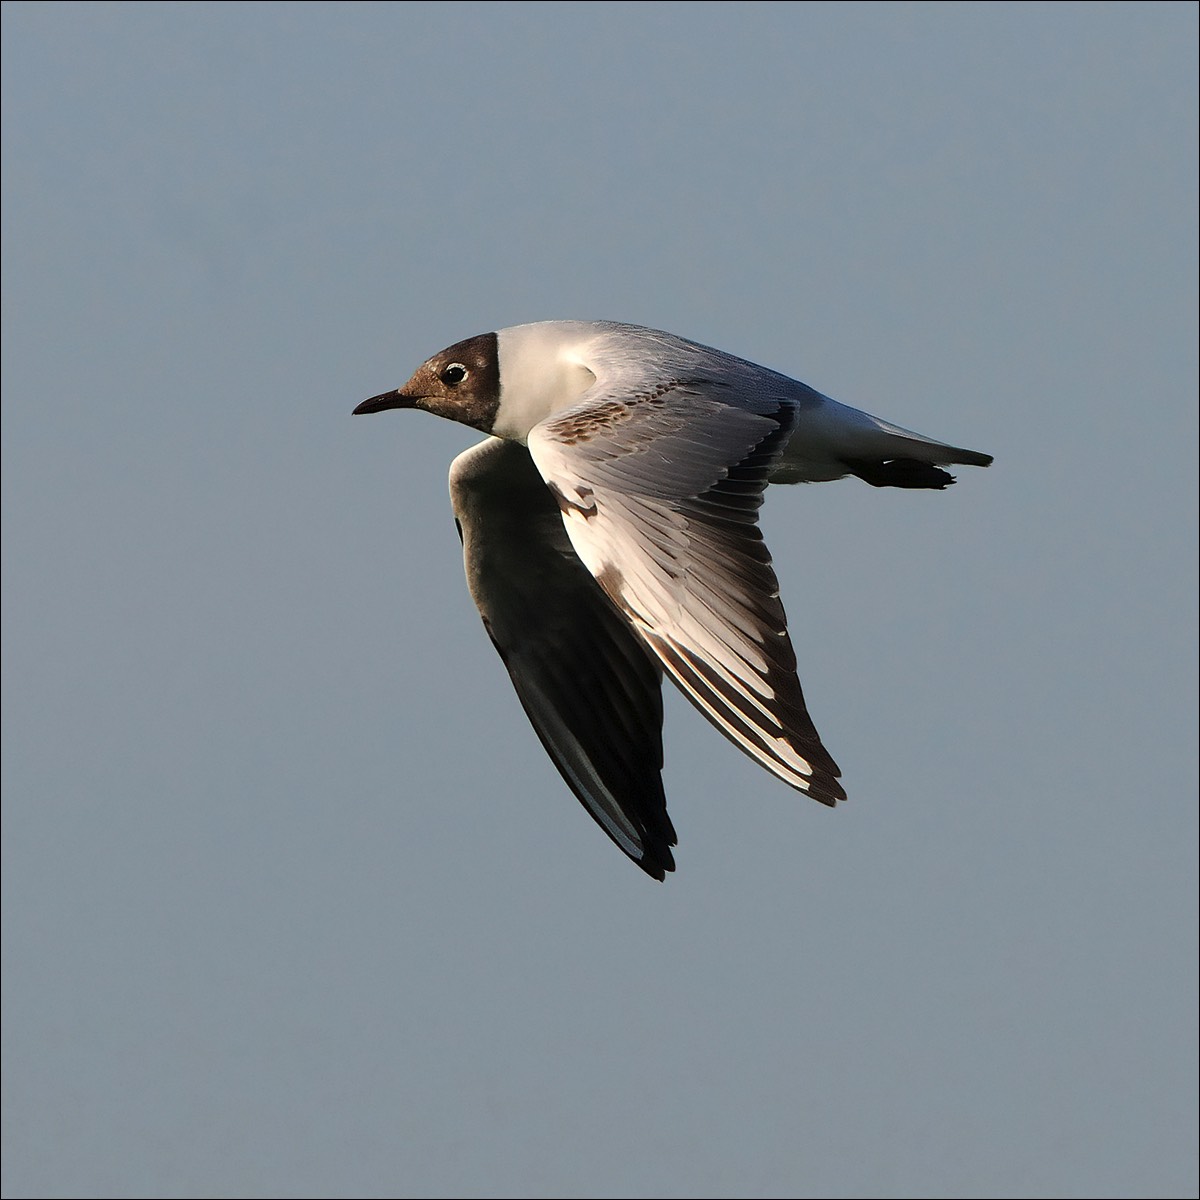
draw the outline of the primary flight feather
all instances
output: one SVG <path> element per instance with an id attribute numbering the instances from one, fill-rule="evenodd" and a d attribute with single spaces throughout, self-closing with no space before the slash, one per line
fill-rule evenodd
<path id="1" fill-rule="evenodd" d="M 541 742 L 575 795 L 620 849 L 657 880 L 673 869 L 675 837 L 661 784 L 662 673 L 666 672 L 704 715 L 734 743 L 785 782 L 829 806 L 845 798 L 838 767 L 823 746 L 806 708 L 774 571 L 756 519 L 767 483 L 821 482 L 853 475 L 875 486 L 942 489 L 954 481 L 944 465 L 989 465 L 991 456 L 937 442 L 841 404 L 784 375 L 662 331 L 611 322 L 550 321 L 508 328 L 460 341 L 423 363 L 404 386 L 362 402 L 354 413 L 416 407 L 471 426 L 489 436 L 453 461 L 449 484 L 471 593 Z"/>

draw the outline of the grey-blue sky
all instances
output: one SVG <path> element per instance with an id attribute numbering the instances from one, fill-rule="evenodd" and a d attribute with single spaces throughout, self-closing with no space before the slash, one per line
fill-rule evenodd
<path id="1" fill-rule="evenodd" d="M 1195 1194 L 1196 8 L 1191 5 L 134 5 L 4 4 L 5 1195 L 1187 1196 Z M 469 434 L 413 414 L 351 421 L 348 410 L 454 339 L 520 320 L 605 316 L 664 327 L 768 364 L 894 421 L 998 456 L 945 495 L 897 495 L 850 483 L 770 492 L 764 514 L 818 727 L 845 771 L 852 802 L 831 814 L 789 792 L 725 745 L 681 701 L 668 704 L 667 777 L 681 870 L 662 887 L 643 879 L 587 820 L 543 757 L 467 598 L 446 501 L 445 468 Z"/>

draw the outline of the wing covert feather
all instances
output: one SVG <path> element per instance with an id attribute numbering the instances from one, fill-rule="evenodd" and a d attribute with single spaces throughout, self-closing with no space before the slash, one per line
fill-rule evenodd
<path id="1" fill-rule="evenodd" d="M 559 503 L 563 522 L 578 555 L 696 707 L 734 743 L 782 779 L 829 806 L 845 798 L 836 764 L 826 751 L 807 712 L 775 573 L 756 520 L 768 477 L 794 430 L 795 407 L 780 398 L 735 396 L 722 384 L 679 381 L 644 398 L 587 397 L 578 405 L 535 426 L 527 441 L 532 458 Z"/>

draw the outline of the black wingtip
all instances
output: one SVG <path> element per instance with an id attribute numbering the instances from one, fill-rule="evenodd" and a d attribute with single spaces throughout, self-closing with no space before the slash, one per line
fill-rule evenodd
<path id="1" fill-rule="evenodd" d="M 632 860 L 647 875 L 659 882 L 665 882 L 666 874 L 675 872 L 676 865 L 669 849 L 664 848 L 657 852 L 650 852 L 642 858 Z"/>
<path id="2" fill-rule="evenodd" d="M 941 490 L 955 483 L 955 476 L 935 466 L 912 458 L 897 458 L 883 461 L 875 460 L 843 459 L 843 463 L 852 474 L 875 487 L 888 487 Z"/>

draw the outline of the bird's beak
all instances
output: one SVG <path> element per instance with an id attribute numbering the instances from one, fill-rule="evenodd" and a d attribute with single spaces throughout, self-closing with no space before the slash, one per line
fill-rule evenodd
<path id="1" fill-rule="evenodd" d="M 404 389 L 399 389 L 375 396 L 360 403 L 353 411 L 352 415 L 368 414 L 383 411 L 388 409 L 414 407 L 417 397 L 407 393 Z"/>

